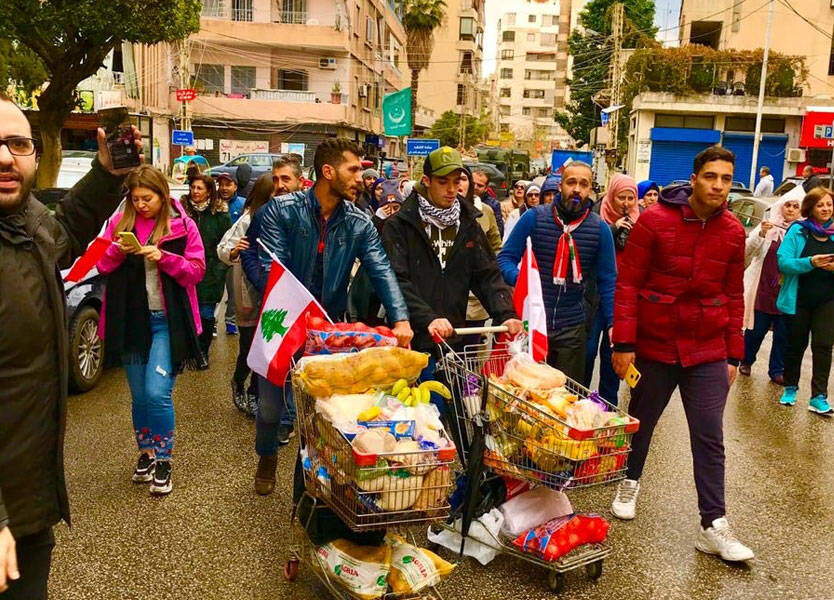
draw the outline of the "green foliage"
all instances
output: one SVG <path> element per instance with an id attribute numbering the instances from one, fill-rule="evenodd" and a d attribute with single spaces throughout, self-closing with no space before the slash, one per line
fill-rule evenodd
<path id="1" fill-rule="evenodd" d="M 0 39 L 0 90 L 10 85 L 27 96 L 39 89 L 48 77 L 45 67 L 39 57 L 26 47 L 6 39 Z"/>
<path id="2" fill-rule="evenodd" d="M 580 14 L 580 21 L 586 31 L 576 31 L 569 37 L 569 51 L 574 59 L 573 78 L 569 80 L 571 99 L 565 111 L 556 115 L 556 121 L 573 137 L 580 142 L 589 142 L 591 129 L 600 125 L 599 108 L 593 98 L 608 88 L 610 63 L 612 51 L 612 10 L 615 0 L 591 0 Z M 656 29 L 653 24 L 655 3 L 651 0 L 623 0 L 625 16 L 623 42 L 623 48 L 633 48 L 656 45 L 653 39 Z"/>
<path id="3" fill-rule="evenodd" d="M 415 30 L 420 29 L 433 31 L 442 24 L 443 19 L 445 15 L 446 4 L 445 0 L 406 0 L 403 21 L 403 25 L 406 30 Z"/>
<path id="4" fill-rule="evenodd" d="M 444 112 L 431 127 L 429 132 L 431 137 L 439 139 L 441 146 L 458 147 L 460 139 L 461 115 L 450 110 Z M 486 140 L 491 131 L 491 121 L 485 113 L 478 117 L 466 116 L 464 125 L 466 142 L 467 147 L 480 143 Z"/>

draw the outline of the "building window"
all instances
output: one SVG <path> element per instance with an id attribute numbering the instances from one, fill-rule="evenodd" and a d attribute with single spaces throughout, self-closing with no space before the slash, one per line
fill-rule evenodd
<path id="1" fill-rule="evenodd" d="M 232 20 L 236 21 L 249 22 L 253 21 L 253 0 L 232 0 Z"/>
<path id="2" fill-rule="evenodd" d="M 522 115 L 525 116 L 530 116 L 532 113 L 532 111 L 530 107 L 523 107 L 522 110 Z"/>
<path id="3" fill-rule="evenodd" d="M 556 55 L 553 53 L 526 53 L 526 61 L 531 62 L 554 62 L 556 59 Z"/>
<path id="4" fill-rule="evenodd" d="M 507 13 L 505 16 L 506 25 L 509 26 L 515 26 L 516 22 L 516 13 Z"/>
<path id="5" fill-rule="evenodd" d="M 231 66 L 231 92 L 234 94 L 242 94 L 248 96 L 251 90 L 256 87 L 256 68 L 248 66 Z"/>
<path id="6" fill-rule="evenodd" d="M 527 80 L 551 80 L 554 75 L 553 71 L 541 70 L 525 70 L 524 78 Z"/>
<path id="7" fill-rule="evenodd" d="M 543 18 L 543 26 L 558 26 L 558 15 L 544 15 Z"/>
<path id="8" fill-rule="evenodd" d="M 353 24 L 353 29 L 354 35 L 358 37 L 360 36 L 361 18 L 361 6 L 357 4 L 355 8 L 355 20 Z"/>
<path id="9" fill-rule="evenodd" d="M 307 0 L 282 0 L 279 3 L 280 19 L 280 23 L 303 24 L 307 22 Z"/>
<path id="10" fill-rule="evenodd" d="M 475 21 L 473 17 L 461 17 L 459 22 L 460 27 L 459 40 L 474 40 L 475 36 Z"/>
<path id="11" fill-rule="evenodd" d="M 374 83 L 373 88 L 373 92 L 374 108 L 379 108 L 381 103 L 380 98 L 380 87 L 379 83 Z"/>
<path id="12" fill-rule="evenodd" d="M 366 19 L 365 36 L 365 41 L 373 45 L 375 38 L 375 34 L 374 32 L 376 25 L 375 21 L 372 17 L 368 16 Z"/>
<path id="13" fill-rule="evenodd" d="M 547 47 L 552 47 L 556 46 L 556 34 L 552 33 L 541 33 L 541 45 Z"/>
<path id="14" fill-rule="evenodd" d="M 500 55 L 502 60 L 512 60 L 514 57 L 514 50 L 512 49 L 503 49 L 505 50 L 501 50 L 501 55 Z"/>
<path id="15" fill-rule="evenodd" d="M 473 74 L 473 64 L 472 59 L 473 55 L 471 51 L 465 51 L 461 53 L 460 73 Z"/>
<path id="16" fill-rule="evenodd" d="M 545 90 L 535 89 L 525 89 L 523 92 L 523 98 L 542 99 L 545 97 Z"/>
<path id="17" fill-rule="evenodd" d="M 502 41 L 505 42 L 514 42 L 515 40 L 515 31 L 504 31 L 502 34 Z"/>
<path id="18" fill-rule="evenodd" d="M 502 68 L 500 72 L 500 78 L 503 79 L 512 79 L 513 77 L 513 69 L 511 68 Z"/>
<path id="19" fill-rule="evenodd" d="M 202 64 L 197 66 L 195 76 L 195 86 L 200 92 L 207 93 L 225 93 L 225 69 L 224 65 Z"/>
<path id="20" fill-rule="evenodd" d="M 278 70 L 276 80 L 277 88 L 282 90 L 301 91 L 308 91 L 308 75 L 305 71 L 293 70 Z"/>
<path id="21" fill-rule="evenodd" d="M 536 22 L 536 16 L 535 14 L 531 14 L 529 15 L 528 16 L 528 23 L 535 24 Z"/>
<path id="22" fill-rule="evenodd" d="M 731 116 L 727 115 L 725 123 L 725 130 L 737 132 L 755 132 L 755 118 L 743 116 Z M 784 133 L 785 129 L 785 118 L 763 117 L 760 130 L 764 133 Z"/>
<path id="23" fill-rule="evenodd" d="M 509 133 L 510 129 L 509 128 L 509 124 L 507 123 L 501 123 L 500 126 L 500 133 Z"/>
<path id="24" fill-rule="evenodd" d="M 464 105 L 466 96 L 465 91 L 465 86 L 459 83 L 457 86 L 456 105 Z"/>
<path id="25" fill-rule="evenodd" d="M 499 108 L 499 114 L 502 116 L 510 116 L 511 112 L 511 106 L 507 105 L 500 105 Z"/>
<path id="26" fill-rule="evenodd" d="M 535 33 L 533 32 L 528 32 L 526 38 L 528 42 L 534 42 L 535 40 Z"/>
<path id="27" fill-rule="evenodd" d="M 511 88 L 501 88 L 499 93 L 499 97 L 504 98 L 510 98 L 511 96 Z"/>
<path id="28" fill-rule="evenodd" d="M 534 111 L 534 115 L 538 118 L 548 118 L 552 116 L 551 109 L 547 108 L 535 108 Z"/>
<path id="29" fill-rule="evenodd" d="M 660 114 L 655 114 L 655 127 L 676 128 L 709 129 L 713 129 L 714 121 L 714 117 L 705 115 Z"/>

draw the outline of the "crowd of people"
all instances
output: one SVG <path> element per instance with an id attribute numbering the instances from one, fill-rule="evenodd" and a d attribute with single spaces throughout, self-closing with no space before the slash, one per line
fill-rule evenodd
<path id="1" fill-rule="evenodd" d="M 578 161 L 549 176 L 515 182 L 507 199 L 499 201 L 489 186 L 489 173 L 466 165 L 458 151 L 444 146 L 426 157 L 419 180 L 382 178 L 375 169 L 362 169 L 362 148 L 348 140 L 329 137 L 314 150 L 315 185 L 304 190 L 300 157 L 288 154 L 253 182 L 189 171 L 189 194 L 173 199 L 165 175 L 150 165 L 115 171 L 100 130 L 100 148 L 92 169 L 50 215 L 31 193 L 36 167 L 35 145 L 26 117 L 8 98 L 0 98 L 0 393 L 0 592 L 11 598 L 45 598 L 55 523 L 69 519 L 62 455 L 67 393 L 67 350 L 63 294 L 56 267 L 69 265 L 104 226 L 104 237 L 112 242 L 96 266 L 107 280 L 100 330 L 109 360 L 122 364 L 132 399 L 132 422 L 138 457 L 130 478 L 157 495 L 171 494 L 175 434 L 174 385 L 183 369 L 218 370 L 210 361 L 218 305 L 226 296 L 225 332 L 238 335 L 238 356 L 229 380 L 231 404 L 256 421 L 254 487 L 257 494 L 270 495 L 276 486 L 277 452 L 293 435 L 294 409 L 291 386 L 272 383 L 246 365 L 271 264 L 276 256 L 334 319 L 390 324 L 398 343 L 432 355 L 422 378 L 432 378 L 437 362 L 435 338 L 445 338 L 456 349 L 479 338 L 458 339 L 455 328 L 491 322 L 518 336 L 524 328 L 511 300 L 522 257 L 529 244 L 539 267 L 548 331 L 548 363 L 588 386 L 598 363 L 600 395 L 616 405 L 622 381 L 633 368 L 643 376 L 631 392 L 629 413 L 641 421 L 611 510 L 616 517 L 633 520 L 653 430 L 676 388 L 680 390 L 690 433 L 700 517 L 696 548 L 732 561 L 750 560 L 754 553 L 734 536 L 727 519 L 724 495 L 723 413 L 736 373 L 749 376 L 765 335 L 774 331 L 768 372 L 774 384 L 784 385 L 781 404 L 792 406 L 798 394 L 801 362 L 811 336 L 813 368 L 809 409 L 822 416 L 833 413 L 826 396 L 834 335 L 834 208 L 830 191 L 813 185 L 801 200 L 778 201 L 749 235 L 726 207 L 735 167 L 735 155 L 716 145 L 695 157 L 690 184 L 661 189 L 654 183 L 614 174 L 603 197 L 595 198 L 591 166 Z M 300 495 L 300 459 L 296 466 L 295 496 Z"/>

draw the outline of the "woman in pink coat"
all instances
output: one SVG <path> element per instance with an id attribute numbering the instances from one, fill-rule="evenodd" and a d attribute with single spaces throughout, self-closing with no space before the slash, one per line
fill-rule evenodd
<path id="1" fill-rule="evenodd" d="M 198 338 L 201 326 L 195 286 L 205 275 L 204 248 L 196 225 L 170 197 L 167 181 L 162 172 L 145 164 L 132 172 L 125 181 L 128 192 L 123 211 L 115 214 L 108 223 L 106 237 L 114 241 L 96 267 L 107 278 L 100 330 L 108 360 L 119 361 L 124 365 L 132 397 L 132 415 L 139 456 L 132 478 L 137 483 L 151 483 L 150 492 L 157 495 L 169 494 L 172 488 L 171 461 L 174 439 L 174 411 L 172 396 L 175 377 L 187 363 L 198 363 L 203 360 Z"/>

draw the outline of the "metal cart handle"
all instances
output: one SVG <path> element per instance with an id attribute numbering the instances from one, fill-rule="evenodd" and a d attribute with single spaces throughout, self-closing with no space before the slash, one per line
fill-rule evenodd
<path id="1" fill-rule="evenodd" d="M 453 330 L 453 334 L 459 336 L 471 335 L 492 334 L 504 333 L 508 332 L 508 328 L 505 326 L 495 326 L 491 327 L 474 327 L 456 328 Z M 438 344 L 445 343 L 445 339 L 438 335 L 433 335 L 433 341 Z"/>

